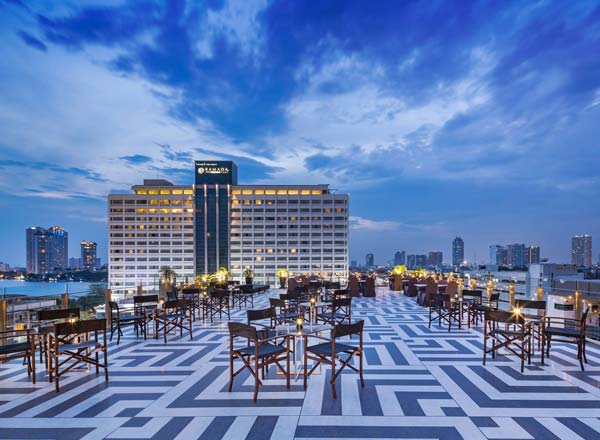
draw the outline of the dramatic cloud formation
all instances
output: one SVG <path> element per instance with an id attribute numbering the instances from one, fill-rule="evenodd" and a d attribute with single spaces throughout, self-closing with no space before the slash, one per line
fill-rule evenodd
<path id="1" fill-rule="evenodd" d="M 202 2 L 169 1 L 65 2 L 0 2 L 0 91 L 0 153 L 0 205 L 16 214 L 3 220 L 1 261 L 24 263 L 24 243 L 15 240 L 29 224 L 59 223 L 70 229 L 73 240 L 96 239 L 105 251 L 105 195 L 110 191 L 122 191 L 146 177 L 162 176 L 183 184 L 193 181 L 192 160 L 206 158 L 233 159 L 239 164 L 241 182 L 329 183 L 337 190 L 350 192 L 352 220 L 351 257 L 362 261 L 366 252 L 375 252 L 376 262 L 383 263 L 398 249 L 416 253 L 439 248 L 448 254 L 453 236 L 465 238 L 467 258 L 485 261 L 490 243 L 523 242 L 542 245 L 542 255 L 557 261 L 568 261 L 569 237 L 579 232 L 600 235 L 600 206 L 588 202 L 598 197 L 600 152 L 600 57 L 600 7 L 597 2 L 393 1 L 210 1 Z"/>

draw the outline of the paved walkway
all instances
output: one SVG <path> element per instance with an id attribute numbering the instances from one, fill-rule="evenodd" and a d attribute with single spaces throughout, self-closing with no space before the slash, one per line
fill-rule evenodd
<path id="1" fill-rule="evenodd" d="M 225 322 L 210 325 L 195 324 L 193 341 L 172 337 L 166 346 L 159 340 L 137 340 L 128 333 L 118 346 L 110 344 L 110 380 L 107 384 L 93 373 L 73 373 L 64 379 L 59 395 L 41 372 L 35 387 L 27 379 L 25 369 L 17 363 L 0 365 L 0 438 L 55 439 L 220 439 L 430 438 L 451 439 L 600 439 L 600 349 L 589 346 L 587 371 L 581 372 L 576 363 L 573 349 L 565 346 L 554 346 L 552 361 L 544 367 L 539 366 L 539 356 L 522 375 L 514 358 L 502 357 L 484 367 L 481 363 L 482 336 L 479 329 L 448 332 L 436 327 L 428 330 L 426 310 L 417 307 L 412 299 L 390 292 L 378 298 L 354 300 L 354 318 L 365 319 L 365 389 L 360 388 L 357 375 L 350 371 L 338 380 L 338 400 L 332 400 L 327 368 L 324 375 L 311 377 L 306 393 L 298 381 L 287 391 L 282 378 L 271 372 L 256 404 L 252 402 L 253 383 L 246 376 L 238 377 L 232 393 L 227 392 L 228 370 L 228 339 Z M 268 294 L 263 294 L 255 304 L 255 309 L 266 305 Z M 235 311 L 234 320 L 245 320 L 245 311 Z"/>

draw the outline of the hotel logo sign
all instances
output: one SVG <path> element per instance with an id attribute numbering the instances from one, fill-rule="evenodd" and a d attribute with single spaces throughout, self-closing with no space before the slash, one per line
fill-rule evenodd
<path id="1" fill-rule="evenodd" d="M 195 161 L 195 182 L 197 185 L 206 184 L 237 184 L 237 165 L 232 161 Z"/>
<path id="2" fill-rule="evenodd" d="M 214 165 L 206 164 L 198 167 L 197 170 L 198 174 L 228 174 L 231 170 L 227 167 L 218 166 Z"/>

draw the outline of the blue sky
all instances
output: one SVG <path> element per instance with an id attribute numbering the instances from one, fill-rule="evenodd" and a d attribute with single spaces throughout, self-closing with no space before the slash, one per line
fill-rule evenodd
<path id="1" fill-rule="evenodd" d="M 241 183 L 330 183 L 332 187 L 351 194 L 351 258 L 363 261 L 366 252 L 374 252 L 376 262 L 385 263 L 397 249 L 416 254 L 441 249 L 448 261 L 452 238 L 463 236 L 468 260 L 487 261 L 490 243 L 523 242 L 540 245 L 542 256 L 554 261 L 569 261 L 571 235 L 589 233 L 600 239 L 600 2 L 528 1 L 239 1 L 213 0 L 200 2 L 90 1 L 33 2 L 0 0 L 0 209 L 0 262 L 24 264 L 24 229 L 31 225 L 62 225 L 70 232 L 71 254 L 77 254 L 79 240 L 98 240 L 103 259 L 106 251 L 106 193 L 123 190 L 156 174 L 180 184 L 193 182 L 193 159 L 232 158 L 239 164 Z"/>

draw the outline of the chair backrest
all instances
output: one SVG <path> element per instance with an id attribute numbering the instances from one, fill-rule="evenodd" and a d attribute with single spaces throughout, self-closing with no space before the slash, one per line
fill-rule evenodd
<path id="1" fill-rule="evenodd" d="M 467 297 L 482 298 L 483 294 L 482 290 L 474 290 L 464 289 L 462 292 L 463 297 Z"/>
<path id="2" fill-rule="evenodd" d="M 189 295 L 198 294 L 200 293 L 200 289 L 195 287 L 189 287 L 187 288 L 183 288 L 182 291 L 182 295 Z"/>
<path id="3" fill-rule="evenodd" d="M 242 323 L 229 321 L 228 326 L 230 334 L 231 339 L 236 337 L 240 337 L 255 341 L 258 339 L 257 332 L 256 328 L 250 325 Z"/>
<path id="4" fill-rule="evenodd" d="M 192 302 L 190 300 L 184 299 L 176 299 L 174 300 L 169 300 L 164 303 L 163 306 L 164 309 L 181 309 L 188 308 L 192 306 Z"/>
<path id="5" fill-rule="evenodd" d="M 37 313 L 37 321 L 47 321 L 59 319 L 64 319 L 72 317 L 79 318 L 80 316 L 80 308 L 69 308 L 65 309 L 59 309 L 39 310 Z"/>
<path id="6" fill-rule="evenodd" d="M 427 294 L 437 294 L 438 292 L 438 286 L 436 282 L 432 279 L 428 279 L 426 283 L 425 292 Z"/>
<path id="7" fill-rule="evenodd" d="M 292 277 L 288 279 L 288 283 L 287 290 L 288 292 L 292 292 L 295 291 L 297 284 L 297 282 L 295 278 Z"/>
<path id="8" fill-rule="evenodd" d="M 457 281 L 449 281 L 446 287 L 445 292 L 450 295 L 456 295 L 458 292 L 458 284 L 455 282 Z"/>
<path id="9" fill-rule="evenodd" d="M 247 320 L 249 325 L 253 321 L 275 318 L 275 309 L 271 307 L 263 309 L 247 310 Z"/>
<path id="10" fill-rule="evenodd" d="M 332 304 L 332 309 L 335 309 L 343 307 L 350 307 L 352 302 L 352 298 L 350 297 L 346 297 L 344 298 L 342 297 L 338 297 L 333 299 Z"/>
<path id="11" fill-rule="evenodd" d="M 432 294 L 427 294 L 427 300 L 428 304 L 430 307 L 435 306 L 442 306 L 450 301 L 450 297 L 449 296 L 445 294 L 434 293 Z"/>
<path id="12" fill-rule="evenodd" d="M 218 289 L 214 289 L 210 294 L 211 297 L 220 299 L 224 299 L 229 297 L 229 291 L 225 289 L 220 289 L 216 288 Z"/>
<path id="13" fill-rule="evenodd" d="M 364 320 L 361 320 L 354 323 L 348 324 L 336 324 L 332 330 L 332 340 L 337 338 L 355 334 L 362 334 L 364 325 Z"/>
<path id="14" fill-rule="evenodd" d="M 530 300 L 520 299 L 515 299 L 514 307 L 524 309 L 532 309 L 540 311 L 541 310 L 545 312 L 547 308 L 547 302 L 545 301 Z"/>
<path id="15" fill-rule="evenodd" d="M 138 295 L 133 297 L 134 306 L 135 305 L 137 305 L 147 303 L 158 303 L 159 299 L 159 295 Z"/>
<path id="16" fill-rule="evenodd" d="M 485 320 L 491 322 L 521 325 L 525 324 L 525 317 L 521 314 L 516 314 L 509 311 L 497 310 L 485 310 Z"/>
<path id="17" fill-rule="evenodd" d="M 95 331 L 106 331 L 106 319 L 90 319 L 88 320 L 75 320 L 74 322 L 70 322 L 55 324 L 55 328 L 54 333 L 57 336 L 63 336 L 90 332 Z"/>
<path id="18" fill-rule="evenodd" d="M 239 291 L 242 293 L 246 294 L 253 293 L 255 288 L 253 284 L 244 284 L 239 286 Z"/>
<path id="19" fill-rule="evenodd" d="M 349 292 L 348 293 L 348 289 L 335 289 L 333 293 L 334 299 L 335 297 L 344 296 L 348 296 Z"/>
<path id="20" fill-rule="evenodd" d="M 300 295 L 299 296 L 299 292 L 291 292 L 284 294 L 280 294 L 280 299 L 284 300 L 293 301 L 297 301 Z"/>
<path id="21" fill-rule="evenodd" d="M 283 308 L 285 309 L 286 308 L 286 304 L 284 300 L 279 298 L 269 298 L 269 303 L 271 307 Z"/>
<path id="22" fill-rule="evenodd" d="M 168 301 L 176 300 L 177 298 L 177 292 L 172 290 L 171 291 L 167 291 L 166 296 Z"/>

